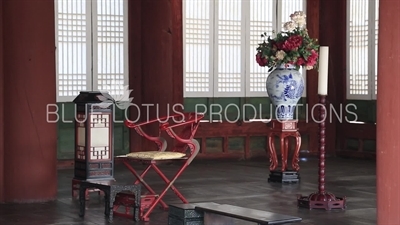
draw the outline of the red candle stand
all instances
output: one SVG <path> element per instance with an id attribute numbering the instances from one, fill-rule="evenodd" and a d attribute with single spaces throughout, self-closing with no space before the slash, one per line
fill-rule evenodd
<path id="1" fill-rule="evenodd" d="M 336 209 L 345 209 L 346 205 L 346 198 L 337 197 L 332 193 L 325 191 L 325 129 L 326 109 L 325 105 L 326 105 L 326 95 L 320 95 L 320 119 L 321 121 L 319 125 L 320 131 L 319 156 L 319 188 L 318 192 L 313 193 L 307 196 L 303 196 L 299 195 L 297 199 L 298 206 L 307 208 L 312 209 L 323 209 L 327 210 Z"/>

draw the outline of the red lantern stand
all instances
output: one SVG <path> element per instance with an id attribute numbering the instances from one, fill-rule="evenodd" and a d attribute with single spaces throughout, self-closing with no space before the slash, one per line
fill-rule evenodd
<path id="1" fill-rule="evenodd" d="M 268 134 L 268 140 L 270 160 L 270 175 L 268 181 L 284 183 L 297 183 L 299 180 L 299 176 L 298 172 L 300 168 L 298 163 L 299 161 L 299 152 L 301 144 L 301 136 L 298 130 L 297 123 L 299 122 L 296 120 L 272 120 L 272 127 Z M 296 141 L 292 161 L 292 170 L 287 170 L 288 167 L 287 162 L 289 147 L 289 137 L 294 137 Z M 282 166 L 280 171 L 275 169 L 278 167 L 278 160 L 276 151 L 274 143 L 274 138 L 275 136 L 279 137 L 280 141 L 281 161 Z"/>
<path id="2" fill-rule="evenodd" d="M 303 207 L 311 209 L 324 209 L 328 210 L 335 209 L 345 209 L 346 205 L 346 199 L 344 196 L 343 198 L 337 197 L 333 194 L 325 191 L 325 130 L 326 108 L 325 106 L 326 102 L 326 95 L 320 95 L 320 121 L 321 121 L 319 125 L 320 129 L 320 140 L 319 151 L 320 155 L 319 160 L 319 188 L 318 192 L 313 193 L 308 196 L 303 196 L 299 195 L 297 201 L 299 207 Z"/>

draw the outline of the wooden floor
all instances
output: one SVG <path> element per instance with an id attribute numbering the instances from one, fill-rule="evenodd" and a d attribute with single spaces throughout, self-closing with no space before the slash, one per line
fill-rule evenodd
<path id="1" fill-rule="evenodd" d="M 317 179 L 318 159 L 311 158 L 300 161 L 300 171 L 301 181 L 297 184 L 268 183 L 268 164 L 266 159 L 261 159 L 248 161 L 226 160 L 195 160 L 177 181 L 176 186 L 190 202 L 205 202 L 209 201 L 240 206 L 301 217 L 303 221 L 298 224 L 313 225 L 359 225 L 376 224 L 376 186 L 375 161 L 338 158 L 328 158 L 326 164 L 326 190 L 333 193 L 337 196 L 347 198 L 347 209 L 330 211 L 320 210 L 311 210 L 297 207 L 296 198 L 297 194 L 308 195 L 318 190 Z M 55 202 L 24 204 L 0 204 L 0 225 L 68 225 L 83 225 L 108 224 L 104 217 L 104 200 L 93 193 L 87 205 L 85 219 L 79 218 L 78 213 L 78 201 L 71 198 L 71 180 L 73 171 L 69 169 L 59 170 L 58 177 L 58 198 Z M 150 222 L 134 222 L 128 219 L 119 217 L 114 218 L 114 224 L 118 225 L 133 224 L 160 225 L 167 224 L 167 212 L 157 208 L 151 216 Z M 117 165 L 115 169 L 116 179 L 129 181 L 133 178 L 129 171 L 122 165 Z M 165 185 L 154 172 L 148 175 L 148 182 L 159 190 Z M 179 199 L 170 191 L 164 200 L 168 203 L 179 203 Z M 161 167 L 171 176 L 176 170 L 177 165 L 166 165 Z M 142 168 L 140 164 L 135 168 Z"/>

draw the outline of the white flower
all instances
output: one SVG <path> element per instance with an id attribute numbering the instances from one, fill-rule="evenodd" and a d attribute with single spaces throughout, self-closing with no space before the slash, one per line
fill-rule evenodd
<path id="1" fill-rule="evenodd" d="M 304 18 L 300 19 L 297 21 L 297 23 L 298 27 L 302 27 L 306 25 L 306 19 Z"/>
<path id="2" fill-rule="evenodd" d="M 290 15 L 291 19 L 295 21 L 297 17 L 298 18 L 304 18 L 304 19 L 306 18 L 306 14 L 304 12 L 300 11 L 298 11 L 294 12 L 294 13 Z"/>
<path id="3" fill-rule="evenodd" d="M 276 55 L 275 55 L 278 60 L 283 60 L 286 54 L 283 50 L 280 50 L 276 52 Z"/>
<path id="4" fill-rule="evenodd" d="M 306 25 L 306 14 L 301 11 L 298 11 L 294 12 L 294 13 L 290 15 L 292 21 L 298 25 L 300 27 L 302 27 Z"/>
<path id="5" fill-rule="evenodd" d="M 306 68 L 306 70 L 310 70 L 313 69 L 313 66 L 311 66 L 307 65 Z"/>
<path id="6" fill-rule="evenodd" d="M 293 31 L 296 27 L 296 23 L 292 21 L 288 21 L 290 22 L 286 22 L 284 25 L 284 29 L 290 32 Z"/>

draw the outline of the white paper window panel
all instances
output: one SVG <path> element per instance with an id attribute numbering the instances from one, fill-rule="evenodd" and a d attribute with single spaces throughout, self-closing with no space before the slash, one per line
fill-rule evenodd
<path id="1" fill-rule="evenodd" d="M 371 1 L 348 0 L 348 35 L 347 39 L 348 43 L 348 55 L 347 94 L 347 98 L 352 99 L 372 99 L 376 98 L 377 88 L 377 55 L 378 33 L 378 1 L 374 1 L 371 5 Z"/>
<path id="2" fill-rule="evenodd" d="M 109 140 L 109 132 L 110 132 L 109 128 L 99 128 L 95 127 L 97 128 L 91 128 L 90 131 L 90 135 L 91 147 L 101 147 L 108 146 L 110 145 Z"/>
<path id="3" fill-rule="evenodd" d="M 91 146 L 89 147 L 109 147 L 110 143 L 110 120 L 111 116 L 106 114 L 93 114 L 89 116 L 90 120 L 90 140 Z"/>
<path id="4" fill-rule="evenodd" d="M 55 0 L 56 13 L 56 43 L 57 47 L 56 51 L 57 69 L 57 101 L 71 101 L 78 95 L 80 91 L 91 90 L 96 90 L 107 91 L 112 95 L 122 95 L 124 86 L 128 84 L 128 70 L 127 19 L 127 1 L 123 0 L 95 0 L 91 1 L 81 0 L 74 1 L 66 0 Z"/>
<path id="5" fill-rule="evenodd" d="M 77 130 L 77 138 L 78 140 L 76 142 L 78 146 L 86 146 L 86 137 L 85 128 L 83 127 L 78 127 Z"/>

